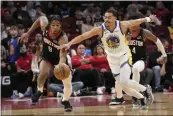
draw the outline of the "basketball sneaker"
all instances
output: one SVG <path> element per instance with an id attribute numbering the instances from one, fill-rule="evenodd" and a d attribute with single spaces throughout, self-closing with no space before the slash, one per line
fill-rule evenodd
<path id="1" fill-rule="evenodd" d="M 62 101 L 61 99 L 61 103 L 64 107 L 64 110 L 67 112 L 71 112 L 72 111 L 72 107 L 69 101 Z"/>
<path id="2" fill-rule="evenodd" d="M 142 98 L 140 100 L 140 109 L 142 110 L 146 110 L 147 108 L 147 104 L 146 106 L 145 100 L 146 99 Z"/>
<path id="3" fill-rule="evenodd" d="M 32 103 L 33 105 L 36 104 L 43 93 L 41 93 L 41 91 L 36 90 L 38 91 L 34 92 L 36 93 L 31 96 Z"/>
<path id="4" fill-rule="evenodd" d="M 146 87 L 146 91 L 142 92 L 142 93 L 146 98 L 146 105 L 149 105 L 153 103 L 154 99 L 153 92 L 152 94 L 152 89 L 150 85 L 145 85 Z"/>
<path id="5" fill-rule="evenodd" d="M 132 97 L 132 102 L 133 108 L 137 108 L 141 105 L 140 104 L 137 98 L 136 97 Z"/>
<path id="6" fill-rule="evenodd" d="M 111 105 L 118 105 L 126 103 L 125 102 L 124 98 L 122 97 L 123 98 L 118 98 L 112 99 L 112 101 L 108 104 Z"/>

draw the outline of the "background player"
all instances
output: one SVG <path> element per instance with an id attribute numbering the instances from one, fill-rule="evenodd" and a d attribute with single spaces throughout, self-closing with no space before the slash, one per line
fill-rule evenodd
<path id="1" fill-rule="evenodd" d="M 154 42 L 157 46 L 160 51 L 161 51 L 162 55 L 162 59 L 159 61 L 165 64 L 167 60 L 167 56 L 164 48 L 160 40 L 154 35 L 149 31 L 140 27 L 140 25 L 138 25 L 128 28 L 126 34 L 127 35 L 126 37 L 128 41 L 128 44 L 132 54 L 132 60 L 133 64 L 132 69 L 133 76 L 132 79 L 139 83 L 140 79 L 140 72 L 145 69 L 146 52 L 146 40 L 150 40 Z M 124 101 L 122 91 L 118 90 L 117 92 L 117 96 L 121 96 L 123 97 L 119 98 L 117 97 L 109 104 L 112 105 L 116 105 L 124 103 Z M 137 98 L 133 97 L 132 98 L 132 102 L 134 107 L 139 106 L 139 103 L 137 102 Z M 128 18 L 131 20 L 137 19 L 140 17 L 135 15 L 136 16 L 132 16 Z"/>
<path id="2" fill-rule="evenodd" d="M 68 43 L 61 46 L 60 45 L 60 49 L 69 49 L 71 45 L 79 43 L 93 36 L 97 35 L 100 37 L 105 49 L 105 51 L 107 54 L 107 58 L 112 72 L 116 80 L 116 84 L 119 85 L 116 89 L 121 91 L 121 87 L 127 94 L 135 97 L 139 99 L 141 99 L 141 109 L 146 108 L 146 103 L 145 105 L 144 99 L 145 97 L 150 98 L 152 98 L 149 100 L 153 101 L 153 97 L 151 87 L 149 86 L 146 87 L 140 84 L 133 80 L 130 80 L 131 69 L 128 63 L 128 47 L 125 43 L 125 38 L 124 33 L 127 28 L 146 22 L 150 22 L 155 20 L 155 16 L 153 14 L 149 17 L 138 19 L 137 20 L 121 21 L 116 20 L 117 13 L 114 9 L 111 9 L 107 10 L 104 16 L 104 22 L 101 26 L 93 28 L 93 29 L 75 38 Z M 139 92 L 144 92 L 146 96 L 144 96 Z"/>
<path id="3" fill-rule="evenodd" d="M 61 27 L 62 27 L 62 23 L 60 17 L 56 15 L 53 15 L 50 19 L 50 25 L 47 29 L 48 23 L 48 19 L 44 16 L 42 16 L 36 20 L 28 31 L 27 33 L 23 34 L 21 38 L 23 39 L 28 37 L 33 31 L 35 29 L 39 26 L 40 26 L 42 31 L 43 31 L 43 36 L 42 40 L 43 42 L 42 59 L 44 59 L 40 62 L 39 69 L 40 67 L 40 72 L 37 81 L 37 91 L 31 98 L 33 104 L 35 104 L 39 99 L 43 92 L 43 87 L 46 80 L 49 75 L 50 71 L 54 65 L 56 65 L 59 63 L 66 63 L 66 51 L 59 50 L 57 49 L 59 45 L 64 44 L 68 42 L 68 39 L 66 35 L 62 30 Z M 64 88 L 64 94 L 61 102 L 64 107 L 65 111 L 71 111 L 72 109 L 72 107 L 68 101 L 70 97 L 72 92 L 72 88 L 71 81 L 72 76 L 70 73 L 70 75 L 67 79 L 63 80 Z"/>

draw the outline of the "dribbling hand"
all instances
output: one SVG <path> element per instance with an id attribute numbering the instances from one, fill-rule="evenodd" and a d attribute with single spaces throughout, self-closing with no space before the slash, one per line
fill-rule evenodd
<path id="1" fill-rule="evenodd" d="M 23 33 L 21 37 L 20 38 L 20 42 L 23 41 L 23 40 L 28 38 L 29 36 L 29 34 L 27 33 Z"/>

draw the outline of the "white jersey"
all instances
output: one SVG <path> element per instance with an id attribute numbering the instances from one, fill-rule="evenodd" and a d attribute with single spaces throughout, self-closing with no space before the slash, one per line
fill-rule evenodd
<path id="1" fill-rule="evenodd" d="M 122 32 L 120 24 L 120 21 L 116 20 L 117 27 L 116 25 L 116 28 L 112 31 L 114 32 L 112 32 L 107 29 L 106 28 L 105 24 L 103 22 L 102 27 L 103 34 L 101 40 L 105 49 L 105 51 L 109 57 L 110 56 L 119 57 L 126 53 L 128 53 L 128 46 L 125 42 L 126 40 L 125 36 Z"/>

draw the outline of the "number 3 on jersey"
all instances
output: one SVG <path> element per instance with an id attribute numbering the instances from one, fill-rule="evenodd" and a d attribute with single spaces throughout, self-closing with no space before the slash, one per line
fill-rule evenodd
<path id="1" fill-rule="evenodd" d="M 50 52 L 52 52 L 52 47 L 48 46 L 49 53 Z"/>
<path id="2" fill-rule="evenodd" d="M 135 55 L 136 53 L 136 49 L 137 48 L 133 47 L 132 51 Z"/>

